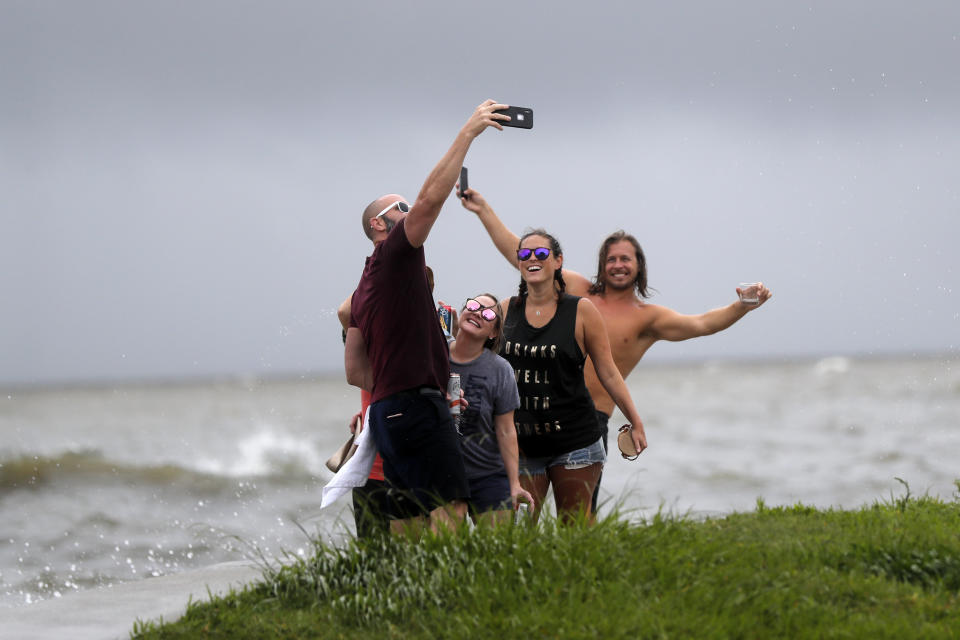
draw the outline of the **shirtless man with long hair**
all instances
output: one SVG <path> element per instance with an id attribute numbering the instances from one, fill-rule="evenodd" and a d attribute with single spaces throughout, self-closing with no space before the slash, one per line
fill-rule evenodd
<path id="1" fill-rule="evenodd" d="M 576 272 L 563 268 L 562 273 L 568 293 L 589 298 L 604 318 L 614 361 L 623 378 L 627 377 L 651 346 L 660 340 L 681 341 L 713 334 L 728 328 L 767 301 L 773 294 L 761 282 L 759 286 L 759 302 L 750 306 L 737 299 L 728 305 L 695 315 L 681 314 L 670 308 L 645 302 L 649 296 L 646 260 L 639 242 L 631 235 L 623 231 L 617 231 L 606 238 L 600 248 L 596 278 L 593 282 Z M 506 227 L 479 192 L 468 188 L 461 197 L 461 204 L 478 217 L 500 253 L 515 267 L 519 237 Z M 600 382 L 592 363 L 585 367 L 585 380 L 605 435 L 606 426 L 615 404 Z M 594 494 L 594 512 L 599 491 Z"/>

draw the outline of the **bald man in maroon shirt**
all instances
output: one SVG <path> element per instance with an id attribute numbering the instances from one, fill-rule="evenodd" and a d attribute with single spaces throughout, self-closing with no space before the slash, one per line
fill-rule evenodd
<path id="1" fill-rule="evenodd" d="M 372 392 L 369 427 L 383 461 L 385 479 L 399 499 L 391 501 L 392 529 L 398 531 L 423 524 L 428 516 L 432 530 L 440 526 L 457 526 L 467 513 L 464 499 L 469 496 L 458 439 L 446 397 L 449 368 L 447 345 L 439 324 L 426 277 L 423 245 L 459 175 L 466 154 L 473 140 L 490 126 L 500 129 L 508 116 L 494 112 L 507 106 L 489 99 L 477 107 L 449 149 L 424 182 L 416 200 L 411 206 L 401 195 L 389 194 L 372 201 L 361 214 L 364 232 L 375 246 L 352 298 L 345 350 L 345 366 L 348 382 Z"/>

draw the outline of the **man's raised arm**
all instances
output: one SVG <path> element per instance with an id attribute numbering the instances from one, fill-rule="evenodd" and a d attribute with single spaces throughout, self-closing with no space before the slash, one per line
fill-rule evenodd
<path id="1" fill-rule="evenodd" d="M 500 121 L 509 120 L 509 116 L 492 112 L 508 107 L 490 99 L 479 105 L 458 134 L 453 143 L 444 156 L 427 177 L 405 221 L 405 229 L 408 242 L 414 247 L 422 246 L 435 222 L 446 199 L 456 183 L 459 172 L 472 141 L 490 125 L 502 131 Z"/>
<path id="2" fill-rule="evenodd" d="M 756 309 L 770 298 L 772 294 L 769 289 L 760 282 L 759 289 L 759 303 L 755 305 L 748 305 L 738 300 L 724 307 L 718 308 L 699 315 L 683 315 L 665 307 L 657 307 L 657 316 L 650 326 L 650 331 L 656 338 L 671 341 L 680 341 L 713 334 L 728 328 L 742 318 L 750 311 Z"/>

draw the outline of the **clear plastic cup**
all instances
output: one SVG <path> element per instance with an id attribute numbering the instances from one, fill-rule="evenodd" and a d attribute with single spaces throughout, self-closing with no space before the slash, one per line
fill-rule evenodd
<path id="1" fill-rule="evenodd" d="M 759 283 L 755 282 L 751 282 L 747 283 L 739 283 L 739 295 L 741 303 L 748 305 L 759 305 Z"/>

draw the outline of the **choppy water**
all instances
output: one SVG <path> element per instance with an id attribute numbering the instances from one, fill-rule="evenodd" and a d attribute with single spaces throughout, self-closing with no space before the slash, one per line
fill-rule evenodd
<path id="1" fill-rule="evenodd" d="M 90 587 L 141 579 L 251 556 L 253 546 L 269 556 L 306 550 L 306 537 L 296 524 L 336 540 L 353 528 L 346 501 L 320 512 L 320 489 L 330 476 L 322 463 L 346 435 L 346 422 L 358 406 L 358 393 L 337 378 L 315 380 L 89 388 L 3 392 L 0 400 L 0 605 L 20 605 Z M 650 449 L 635 463 L 612 457 L 604 473 L 605 510 L 618 501 L 641 517 L 662 508 L 699 515 L 752 509 L 760 496 L 768 503 L 855 507 L 903 493 L 897 477 L 907 480 L 912 491 L 950 498 L 957 493 L 960 464 L 960 359 L 947 356 L 920 359 L 858 360 L 839 358 L 790 363 L 714 363 L 670 366 L 642 364 L 628 382 L 647 427 Z M 616 413 L 611 427 L 623 421 Z"/>

